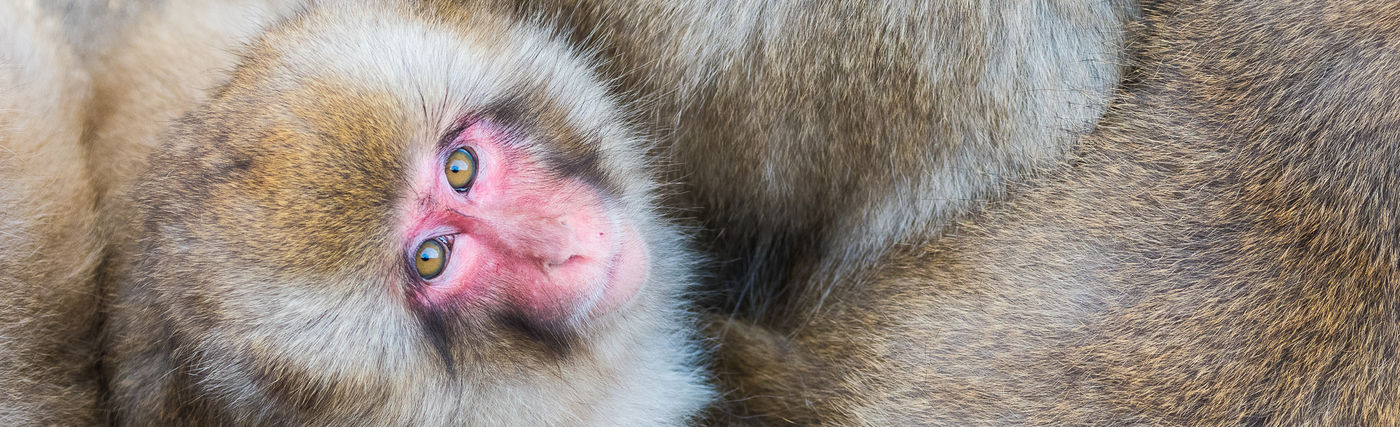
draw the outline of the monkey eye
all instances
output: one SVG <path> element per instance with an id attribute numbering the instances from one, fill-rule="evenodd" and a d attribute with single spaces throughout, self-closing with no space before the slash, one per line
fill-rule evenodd
<path id="1" fill-rule="evenodd" d="M 422 279 L 427 280 L 435 278 L 444 270 L 446 263 L 447 252 L 443 243 L 439 238 L 435 238 L 424 241 L 420 244 L 415 252 L 413 261 L 416 272 Z"/>
<path id="2" fill-rule="evenodd" d="M 458 148 L 449 155 L 444 166 L 444 172 L 450 186 L 457 192 L 466 192 L 472 184 L 476 176 L 478 166 L 476 157 L 473 151 L 468 148 Z"/>

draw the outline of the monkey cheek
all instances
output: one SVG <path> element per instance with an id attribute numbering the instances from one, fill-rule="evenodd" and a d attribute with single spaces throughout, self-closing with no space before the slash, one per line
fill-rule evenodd
<path id="1" fill-rule="evenodd" d="M 618 251 L 614 259 L 610 279 L 603 291 L 602 296 L 593 309 L 591 315 L 596 316 L 601 316 L 620 309 L 633 299 L 640 291 L 648 279 L 650 266 L 647 248 L 645 242 L 639 238 L 634 227 L 629 225 L 624 227 Z"/>

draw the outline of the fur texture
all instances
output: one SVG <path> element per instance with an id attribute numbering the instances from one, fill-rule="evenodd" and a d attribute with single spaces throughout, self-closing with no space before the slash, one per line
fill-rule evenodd
<path id="1" fill-rule="evenodd" d="M 1396 82 L 1400 82 L 1400 7 L 1388 1 L 1332 1 L 1166 1 L 1151 8 L 1133 50 L 1137 63 L 1102 123 L 1060 165 L 981 217 L 966 222 L 938 243 L 900 250 L 872 266 L 805 326 L 781 329 L 736 322 L 714 328 L 724 341 L 722 361 L 735 406 L 728 416 L 761 424 L 889 425 L 893 424 L 1216 425 L 1392 425 L 1400 422 L 1400 340 L 1399 199 L 1400 137 Z"/>
<path id="2" fill-rule="evenodd" d="M 646 171 L 642 144 L 583 58 L 549 32 L 479 8 L 440 9 L 358 2 L 306 7 L 234 8 L 259 19 L 205 32 L 210 22 L 229 22 L 217 13 L 190 15 L 159 12 L 150 19 L 179 21 L 132 31 L 154 34 L 134 37 L 133 57 L 113 61 L 140 73 L 143 54 L 158 70 L 186 63 L 177 58 L 188 46 L 214 74 L 178 70 L 169 80 L 140 82 L 158 88 L 111 104 L 110 117 L 172 118 L 188 107 L 167 137 L 145 122 L 109 121 L 103 137 L 114 149 L 156 153 L 132 185 L 122 224 L 136 236 L 113 254 L 107 369 L 119 423 L 375 425 L 652 425 L 685 423 L 711 398 L 699 369 L 693 317 L 679 305 L 680 293 L 690 285 L 693 258 L 677 230 L 652 210 L 654 186 Z M 502 318 L 466 310 L 429 316 L 408 309 L 401 287 L 402 253 L 387 241 L 406 182 L 404 155 L 432 146 L 464 116 L 487 113 L 508 120 L 536 143 L 522 148 L 536 157 L 578 166 L 560 175 L 598 171 L 589 177 L 615 197 L 609 205 L 639 227 L 653 260 L 648 283 L 628 306 L 567 336 L 537 337 Z M 169 93 L 179 102 L 147 101 L 154 93 Z M 200 82 L 221 81 L 216 89 L 203 93 Z"/>
<path id="3" fill-rule="evenodd" d="M 670 180 L 682 184 L 672 205 L 699 208 L 694 214 L 709 233 L 701 238 L 719 256 L 724 310 L 770 322 L 801 321 L 793 306 L 809 307 L 833 287 L 849 283 L 851 275 L 890 248 L 932 240 L 950 220 L 998 198 L 1008 182 L 1062 157 L 1073 138 L 1089 130 L 1119 80 L 1124 24 L 1138 12 L 1132 1 L 856 1 L 806 2 L 782 0 L 694 1 L 560 1 L 519 1 L 523 16 L 559 16 L 576 45 L 601 52 L 621 88 L 644 105 L 649 127 L 665 141 L 657 152 L 674 164 Z"/>
<path id="4" fill-rule="evenodd" d="M 62 34 L 62 27 L 33 1 L 7 1 L 0 4 L 0 425 L 86 425 L 100 420 L 95 362 L 98 301 L 94 275 L 100 248 L 95 232 L 95 197 L 85 151 L 80 143 L 89 95 L 89 81 Z"/>

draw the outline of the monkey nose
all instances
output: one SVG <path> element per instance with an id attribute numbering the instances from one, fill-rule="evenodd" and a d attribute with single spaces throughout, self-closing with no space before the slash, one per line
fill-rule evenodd
<path id="1" fill-rule="evenodd" d="M 541 239 L 529 252 L 528 256 L 532 257 L 545 271 L 549 272 L 575 264 L 587 262 L 590 257 L 591 250 L 604 243 L 589 238 L 591 234 L 601 237 L 601 234 L 580 229 L 579 225 L 589 229 L 585 221 L 577 221 L 565 215 L 541 221 Z"/>

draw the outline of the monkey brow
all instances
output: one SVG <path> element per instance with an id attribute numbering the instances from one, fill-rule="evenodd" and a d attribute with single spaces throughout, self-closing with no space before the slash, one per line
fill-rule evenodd
<path id="1" fill-rule="evenodd" d="M 467 117 L 460 120 L 445 132 L 436 145 L 437 151 L 444 151 L 452 147 L 452 145 L 456 140 L 476 119 L 471 117 Z"/>

